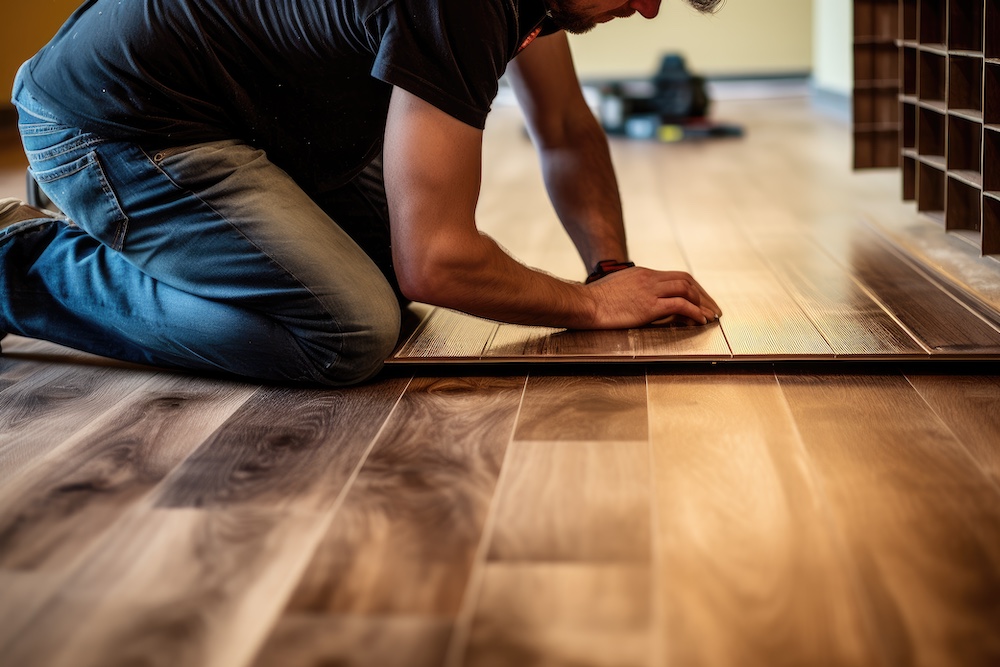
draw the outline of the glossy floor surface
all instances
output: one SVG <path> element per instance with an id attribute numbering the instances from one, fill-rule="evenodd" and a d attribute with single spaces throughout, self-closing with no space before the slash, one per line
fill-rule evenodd
<path id="1" fill-rule="evenodd" d="M 266 386 L 131 367 L 36 341 L 7 337 L 0 358 L 0 664 L 20 667 L 145 665 L 236 666 L 352 665 L 378 667 L 553 665 L 597 667 L 719 665 L 997 665 L 1000 660 L 1000 378 L 992 362 L 872 361 L 716 363 L 607 363 L 626 344 L 617 333 L 558 344 L 598 352 L 588 365 L 498 364 L 484 368 L 399 364 L 365 387 L 333 391 Z M 709 327 L 692 336 L 752 345 L 819 346 L 857 339 L 868 352 L 898 345 L 918 357 L 954 349 L 971 335 L 992 346 L 990 259 L 959 258 L 961 247 L 928 251 L 937 241 L 901 203 L 892 176 L 849 174 L 849 130 L 814 114 L 801 99 L 719 105 L 718 114 L 747 123 L 746 141 L 675 145 L 614 143 L 637 262 L 693 269 L 741 328 Z M 488 130 L 488 165 L 481 224 L 527 262 L 572 279 L 584 273 L 546 209 L 516 120 L 502 110 Z M 922 299 L 901 276 L 922 264 L 883 241 L 905 232 L 925 258 L 936 252 L 952 266 L 922 283 L 939 290 L 969 276 L 977 295 L 911 317 L 883 306 L 893 286 L 918 314 Z M 475 348 L 486 338 L 464 319 L 440 344 Z M 629 351 L 662 348 L 662 337 L 625 331 Z M 16 156 L 1 182 L 14 195 L 21 183 Z M 792 303 L 808 316 L 793 328 L 783 328 Z M 945 307 L 976 315 L 951 328 Z"/>

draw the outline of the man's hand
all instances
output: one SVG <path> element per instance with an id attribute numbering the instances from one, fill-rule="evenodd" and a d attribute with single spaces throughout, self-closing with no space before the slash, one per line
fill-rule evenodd
<path id="1" fill-rule="evenodd" d="M 721 316 L 721 310 L 716 303 L 689 273 L 674 271 L 657 271 L 639 267 L 614 272 L 586 286 L 595 302 L 594 329 L 632 328 L 649 324 L 662 324 L 671 319 L 681 318 L 697 324 L 705 324 Z"/>

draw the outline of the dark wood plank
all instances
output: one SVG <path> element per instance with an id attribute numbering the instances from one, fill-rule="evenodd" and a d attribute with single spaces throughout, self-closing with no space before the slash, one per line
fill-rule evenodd
<path id="1" fill-rule="evenodd" d="M 655 597 L 660 607 L 656 627 L 662 664 L 695 665 L 880 665 L 878 649 L 866 630 L 865 609 L 855 594 L 856 581 L 835 535 L 828 530 L 826 502 L 813 474 L 773 374 L 747 372 L 720 374 L 650 374 L 649 385 L 654 511 Z"/>
<path id="2" fill-rule="evenodd" d="M 593 667 L 652 667 L 650 616 L 650 573 L 647 566 L 619 564 L 561 563 L 492 563 L 487 566 L 462 664 L 468 667 L 507 667 L 511 665 L 575 665 Z"/>
<path id="3" fill-rule="evenodd" d="M 461 605 L 525 383 L 523 378 L 415 378 L 368 458 L 291 599 L 286 614 L 381 614 L 456 617 Z"/>
<path id="4" fill-rule="evenodd" d="M 781 374 L 779 379 L 821 486 L 830 500 L 833 520 L 861 582 L 860 591 L 871 611 L 869 620 L 889 664 L 994 665 L 1000 661 L 1000 557 L 1000 493 L 902 376 L 818 376 Z"/>
<path id="5" fill-rule="evenodd" d="M 0 568 L 10 570 L 59 569 L 80 556 L 89 545 L 137 500 L 147 494 L 234 412 L 257 389 L 248 385 L 180 376 L 166 375 L 117 401 L 115 411 L 105 413 L 0 488 Z"/>
<path id="6" fill-rule="evenodd" d="M 0 663 L 56 665 L 126 665 L 155 655 L 153 664 L 218 665 L 247 663 L 278 615 L 329 524 L 337 501 L 368 452 L 371 444 L 408 381 L 395 379 L 358 388 L 341 390 L 261 389 L 138 506 L 114 524 L 46 602 L 27 619 L 22 631 L 0 648 Z"/>
<path id="7" fill-rule="evenodd" d="M 453 623 L 446 619 L 389 616 L 313 615 L 288 614 L 281 618 L 263 649 L 252 663 L 253 667 L 327 666 L 352 667 L 443 667 Z"/>
<path id="8" fill-rule="evenodd" d="M 155 500 L 160 507 L 197 507 L 251 505 L 272 508 L 294 505 L 299 511 L 325 511 L 331 508 L 402 393 L 406 380 L 395 379 L 358 387 L 339 390 L 315 390 L 277 387 L 261 389 L 220 429 L 184 462 Z"/>
<path id="9" fill-rule="evenodd" d="M 992 355 L 1000 354 L 1000 333 L 946 292 L 926 274 L 907 261 L 875 233 L 861 228 L 848 239 L 834 239 L 824 244 L 825 233 L 817 232 L 820 243 L 868 289 L 881 305 L 913 333 L 933 355 L 942 357 Z"/>
<path id="10" fill-rule="evenodd" d="M 66 439 L 106 412 L 118 410 L 118 402 L 150 381 L 151 374 L 113 368 L 86 368 L 58 365 L 34 374 L 10 387 L 0 395 L 0 480 L 10 479 L 32 461 L 58 446 Z"/>
<path id="11" fill-rule="evenodd" d="M 603 441 L 646 440 L 648 431 L 647 426 L 645 378 L 641 371 L 628 371 L 617 375 L 585 376 L 531 376 L 528 381 L 515 435 L 515 440 L 552 441 Z"/>
<path id="12" fill-rule="evenodd" d="M 506 461 L 488 553 L 490 561 L 585 562 L 629 561 L 648 563 L 650 556 L 650 505 L 647 443 L 640 441 L 618 442 L 515 442 Z"/>
<path id="13" fill-rule="evenodd" d="M 922 397 L 967 449 L 982 471 L 1000 488 L 1000 376 L 936 374 L 925 372 L 908 372 L 906 377 Z"/>

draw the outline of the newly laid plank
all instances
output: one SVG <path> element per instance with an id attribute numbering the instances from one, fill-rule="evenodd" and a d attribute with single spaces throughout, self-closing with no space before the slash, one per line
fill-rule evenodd
<path id="1" fill-rule="evenodd" d="M 673 326 L 665 327 L 653 326 L 630 330 L 637 359 L 652 360 L 680 361 L 693 359 L 702 360 L 722 360 L 730 358 L 732 354 L 721 326 L 717 321 L 703 326 Z"/>
<path id="2" fill-rule="evenodd" d="M 811 240 L 802 236 L 788 234 L 778 237 L 756 237 L 753 243 L 837 355 L 844 358 L 891 356 L 901 358 L 925 358 L 929 352 L 916 340 L 868 294 L 846 269 L 836 263 Z"/>
<path id="3" fill-rule="evenodd" d="M 10 387 L 0 395 L 0 480 L 10 479 L 33 460 L 49 451 L 105 412 L 118 410 L 117 402 L 150 381 L 152 376 L 148 373 L 114 368 L 86 368 L 58 365 L 34 374 Z"/>
<path id="4" fill-rule="evenodd" d="M 479 359 L 482 355 L 498 326 L 496 322 L 475 317 L 443 308 L 435 308 L 425 318 L 410 338 L 398 350 L 389 361 L 416 360 L 429 360 L 455 358 Z"/>
<path id="5" fill-rule="evenodd" d="M 554 376 L 538 375 L 529 377 L 515 435 L 516 440 L 551 441 L 606 441 L 645 440 L 647 436 L 646 394 L 645 379 L 641 372 L 631 371 L 615 375 L 607 374 L 596 376 Z"/>
<path id="6" fill-rule="evenodd" d="M 648 563 L 650 555 L 650 505 L 647 443 L 639 441 L 609 442 L 519 442 L 513 444 L 506 463 L 502 486 L 498 492 L 497 512 L 487 558 L 492 561 L 589 562 L 623 561 Z"/>
<path id="7" fill-rule="evenodd" d="M 720 374 L 652 374 L 648 377 L 654 507 L 655 597 L 659 605 L 656 632 L 661 665 L 880 665 L 878 653 L 865 629 L 865 612 L 854 592 L 855 582 L 834 534 L 829 531 L 828 512 L 821 488 L 817 486 L 773 374 L 748 372 Z"/>
<path id="8" fill-rule="evenodd" d="M 907 372 L 907 379 L 968 451 L 984 473 L 1000 488 L 1000 376 L 977 375 L 934 374 L 927 372 Z"/>
<path id="9" fill-rule="evenodd" d="M 1000 333 L 929 279 L 928 275 L 916 268 L 873 232 L 860 228 L 847 239 L 831 238 L 825 233 L 817 233 L 820 243 L 859 280 L 881 305 L 905 326 L 929 349 L 932 357 L 994 355 L 1000 353 Z"/>
<path id="10" fill-rule="evenodd" d="M 644 565 L 569 563 L 492 563 L 487 566 L 467 648 L 461 664 L 467 667 L 508 667 L 512 665 L 576 665 L 592 667 L 652 667 L 649 591 L 651 583 L 649 569 Z"/>
<path id="11" fill-rule="evenodd" d="M 830 502 L 833 521 L 860 580 L 859 590 L 870 611 L 868 620 L 889 664 L 963 665 L 996 665 L 1000 659 L 1000 608 L 995 601 L 1000 600 L 1000 492 L 905 379 L 898 375 L 850 375 L 820 376 L 781 374 L 779 380 L 819 481 Z"/>
<path id="12" fill-rule="evenodd" d="M 415 378 L 365 463 L 289 603 L 288 614 L 321 614 L 341 613 L 454 617 L 458 613 L 522 394 L 525 378 Z"/>
<path id="13" fill-rule="evenodd" d="M 284 667 L 314 665 L 373 667 L 439 667 L 443 665 L 452 625 L 448 619 L 391 615 L 377 616 L 290 614 L 283 616 L 271 634 L 268 642 L 252 663 L 252 667 Z"/>

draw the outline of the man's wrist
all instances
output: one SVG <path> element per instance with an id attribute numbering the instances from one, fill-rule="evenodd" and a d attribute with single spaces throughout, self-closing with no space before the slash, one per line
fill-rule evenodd
<path id="1" fill-rule="evenodd" d="M 588 276 L 585 282 L 588 284 L 600 279 L 610 274 L 627 268 L 631 268 L 635 266 L 634 262 L 630 262 L 613 259 L 606 259 L 598 262 L 593 270 Z"/>

